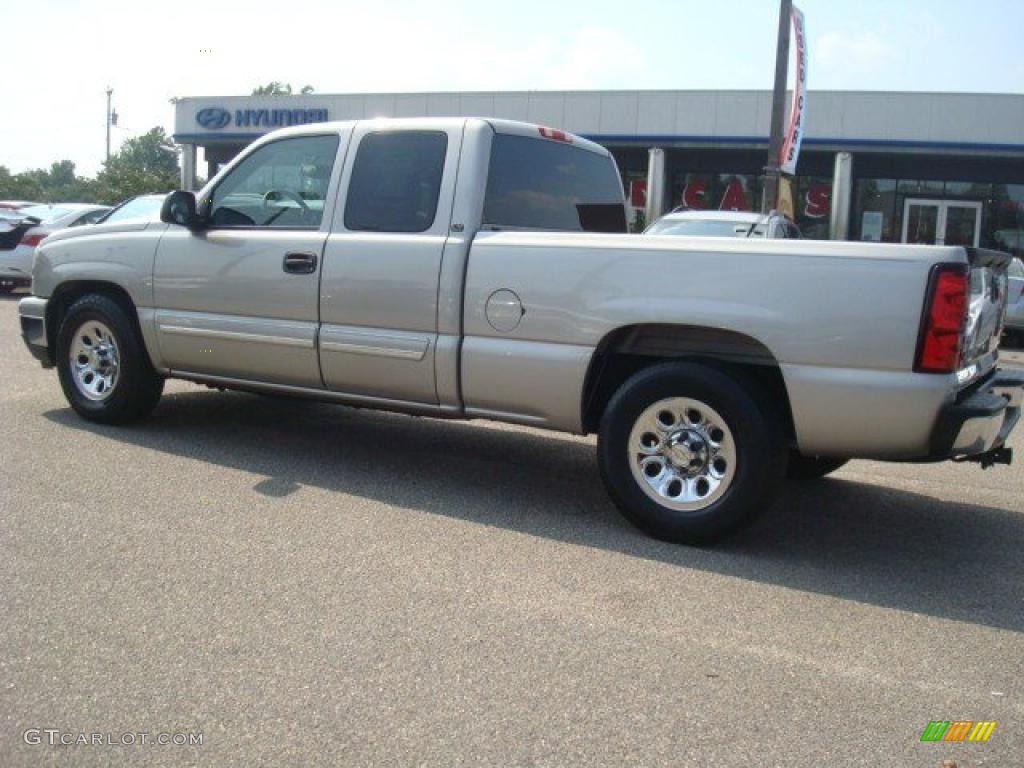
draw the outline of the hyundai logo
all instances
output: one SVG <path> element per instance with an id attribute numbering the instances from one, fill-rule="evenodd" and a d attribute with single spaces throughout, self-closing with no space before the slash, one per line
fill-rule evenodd
<path id="1" fill-rule="evenodd" d="M 223 128 L 231 122 L 231 116 L 228 110 L 217 107 L 208 107 L 198 111 L 196 115 L 196 120 L 199 125 L 208 130 L 218 130 Z"/>

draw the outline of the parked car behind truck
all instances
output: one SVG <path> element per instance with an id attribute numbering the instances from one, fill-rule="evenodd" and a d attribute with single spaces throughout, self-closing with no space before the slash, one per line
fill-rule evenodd
<path id="1" fill-rule="evenodd" d="M 1019 346 L 1024 342 L 1024 262 L 1020 258 L 1014 257 L 1008 269 L 1008 292 L 1005 326 L 1007 335 Z"/>
<path id="2" fill-rule="evenodd" d="M 772 211 L 764 214 L 756 212 L 742 211 L 711 211 L 680 208 L 662 216 L 645 230 L 645 234 L 716 237 L 782 238 L 799 239 L 801 235 L 799 228 L 782 214 Z"/>
<path id="3" fill-rule="evenodd" d="M 0 210 L 0 293 L 5 293 L 20 285 L 29 285 L 32 259 L 36 247 L 45 237 L 54 231 L 65 228 L 92 224 L 109 210 L 109 206 L 77 203 L 59 203 L 55 204 L 26 204 L 19 207 Z"/>
<path id="4" fill-rule="evenodd" d="M 824 474 L 853 456 L 911 462 L 966 458 L 986 464 L 1010 461 L 1005 441 L 1019 418 L 1024 376 L 996 367 L 1006 296 L 1007 255 L 961 248 L 741 238 L 734 239 L 593 233 L 625 226 L 621 178 L 607 149 L 559 131 L 509 121 L 459 118 L 343 122 L 282 129 L 255 142 L 199 192 L 168 195 L 159 222 L 136 219 L 52 235 L 36 253 L 32 296 L 19 303 L 24 340 L 44 366 L 55 366 L 70 405 L 87 420 L 117 424 L 140 419 L 153 409 L 169 376 L 214 385 L 450 418 L 486 418 L 597 436 L 600 474 L 620 510 L 644 531 L 672 541 L 710 543 L 743 528 L 767 507 L 791 464 L 803 475 Z"/>

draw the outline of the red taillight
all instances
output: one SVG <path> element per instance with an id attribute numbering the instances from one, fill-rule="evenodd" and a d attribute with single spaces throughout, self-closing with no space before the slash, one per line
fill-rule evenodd
<path id="1" fill-rule="evenodd" d="M 561 130 L 544 127 L 537 127 L 541 136 L 553 140 L 571 143 L 572 139 L 570 135 Z"/>
<path id="2" fill-rule="evenodd" d="M 959 369 L 964 327 L 967 315 L 969 278 L 966 266 L 947 264 L 935 266 L 931 274 L 914 370 L 918 372 L 935 373 L 950 373 Z"/>
<path id="3" fill-rule="evenodd" d="M 46 232 L 29 231 L 23 235 L 23 236 L 19 244 L 32 247 L 36 246 L 50 233 Z"/>

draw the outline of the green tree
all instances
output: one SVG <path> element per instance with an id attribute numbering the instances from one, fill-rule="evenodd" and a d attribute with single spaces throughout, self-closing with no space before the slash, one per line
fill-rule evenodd
<path id="1" fill-rule="evenodd" d="M 156 127 L 144 134 L 125 141 L 117 152 L 107 161 L 97 177 L 97 197 L 100 202 L 113 203 L 135 195 L 165 192 L 178 187 L 180 178 L 179 151 L 161 127 Z"/>
<path id="2" fill-rule="evenodd" d="M 5 166 L 0 166 L 0 199 L 40 201 L 44 199 L 44 188 L 37 177 L 25 174 L 12 174 Z"/>
<path id="3" fill-rule="evenodd" d="M 66 159 L 52 164 L 48 176 L 48 186 L 53 187 L 65 187 L 73 185 L 76 181 L 75 168 L 75 164 L 70 160 Z"/>
<path id="4" fill-rule="evenodd" d="M 272 81 L 266 85 L 253 88 L 252 95 L 263 96 L 294 95 L 293 89 L 291 84 L 277 81 Z M 314 88 L 307 84 L 300 89 L 299 93 L 302 95 L 307 95 L 314 92 Z"/>

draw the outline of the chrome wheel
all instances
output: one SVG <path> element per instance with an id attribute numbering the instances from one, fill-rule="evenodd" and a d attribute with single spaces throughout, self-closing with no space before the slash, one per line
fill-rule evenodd
<path id="1" fill-rule="evenodd" d="M 94 320 L 89 320 L 81 325 L 73 336 L 69 351 L 71 369 L 75 386 L 83 396 L 94 401 L 102 401 L 111 395 L 117 385 L 120 359 L 117 343 L 111 331 L 104 323 Z"/>
<path id="2" fill-rule="evenodd" d="M 634 478 L 646 494 L 659 504 L 673 510 L 687 512 L 702 510 L 712 504 L 728 490 L 736 475 L 736 448 L 732 433 L 724 420 L 714 409 L 699 400 L 678 397 L 659 400 L 643 411 L 633 426 L 628 442 L 629 464 Z"/>

